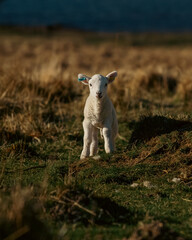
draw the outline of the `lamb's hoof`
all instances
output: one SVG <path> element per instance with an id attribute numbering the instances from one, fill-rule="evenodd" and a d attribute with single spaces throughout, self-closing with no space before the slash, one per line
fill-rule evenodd
<path id="1" fill-rule="evenodd" d="M 110 154 L 114 153 L 114 150 L 106 150 L 107 155 L 108 154 Z"/>
<path id="2" fill-rule="evenodd" d="M 88 158 L 88 156 L 82 155 L 80 156 L 80 160 L 82 160 Z"/>

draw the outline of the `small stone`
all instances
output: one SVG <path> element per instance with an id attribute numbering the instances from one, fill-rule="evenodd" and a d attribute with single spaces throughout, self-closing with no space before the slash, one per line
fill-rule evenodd
<path id="1" fill-rule="evenodd" d="M 150 189 L 154 187 L 149 181 L 145 181 L 143 182 L 143 186 L 144 186 Z"/>
<path id="2" fill-rule="evenodd" d="M 134 188 L 140 185 L 137 183 L 132 183 L 130 186 Z"/>
<path id="3" fill-rule="evenodd" d="M 174 178 L 173 177 L 172 182 L 177 183 L 178 183 L 182 180 L 179 178 Z"/>
<path id="4" fill-rule="evenodd" d="M 101 156 L 97 155 L 92 157 L 94 158 L 92 159 L 99 160 L 101 159 Z"/>

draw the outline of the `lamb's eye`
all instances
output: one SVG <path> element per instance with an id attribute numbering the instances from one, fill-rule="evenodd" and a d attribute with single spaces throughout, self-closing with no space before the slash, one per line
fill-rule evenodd
<path id="1" fill-rule="evenodd" d="M 107 84 L 107 82 L 105 85 L 106 88 Z"/>
<path id="2" fill-rule="evenodd" d="M 89 85 L 92 87 L 92 84 Z"/>

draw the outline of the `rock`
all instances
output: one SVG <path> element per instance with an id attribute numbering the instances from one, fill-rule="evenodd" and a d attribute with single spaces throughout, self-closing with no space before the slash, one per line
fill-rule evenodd
<path id="1" fill-rule="evenodd" d="M 100 160 L 101 158 L 101 156 L 97 155 L 92 157 L 94 158 L 92 159 L 96 160 Z"/>
<path id="2" fill-rule="evenodd" d="M 173 177 L 172 182 L 177 183 L 178 183 L 182 180 L 179 178 L 174 178 Z"/>
<path id="3" fill-rule="evenodd" d="M 139 186 L 139 184 L 137 183 L 133 183 L 129 186 L 134 188 Z"/>
<path id="4" fill-rule="evenodd" d="M 150 189 L 154 187 L 149 181 L 145 181 L 143 182 L 143 186 L 144 186 Z"/>

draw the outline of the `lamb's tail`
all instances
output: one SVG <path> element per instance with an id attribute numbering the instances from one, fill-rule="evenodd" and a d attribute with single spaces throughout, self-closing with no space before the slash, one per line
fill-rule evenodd
<path id="1" fill-rule="evenodd" d="M 118 133 L 117 136 L 119 138 L 122 140 L 127 142 L 127 139 L 126 138 L 122 136 Z"/>

